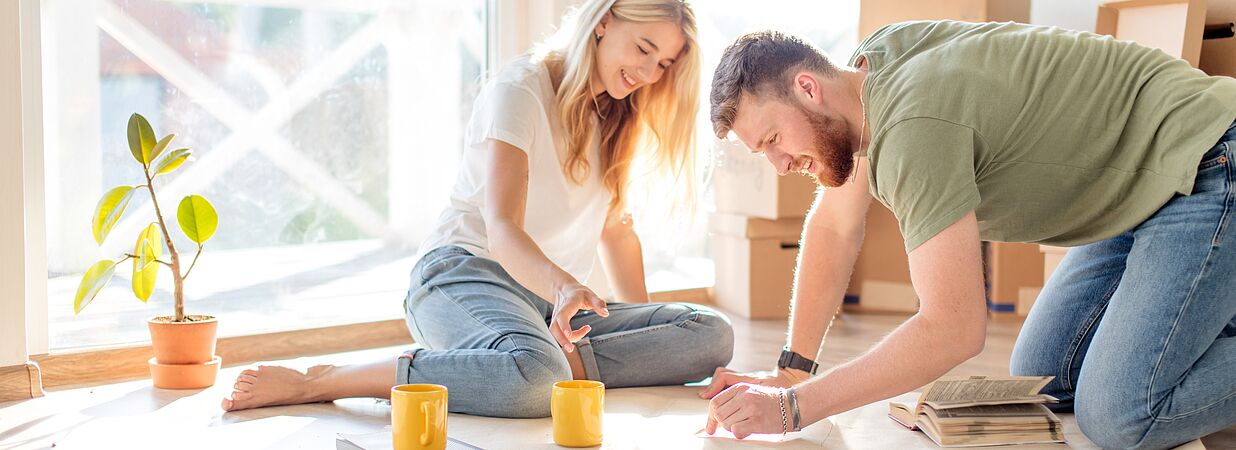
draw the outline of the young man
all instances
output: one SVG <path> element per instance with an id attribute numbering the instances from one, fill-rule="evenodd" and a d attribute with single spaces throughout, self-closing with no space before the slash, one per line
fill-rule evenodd
<path id="1" fill-rule="evenodd" d="M 1030 242 L 1074 247 L 1043 290 L 1018 339 L 1010 371 L 1015 375 L 1055 375 L 1046 392 L 1062 400 L 1056 409 L 1075 412 L 1081 430 L 1101 447 L 1164 448 L 1236 424 L 1236 226 L 1229 225 L 1236 213 L 1236 79 L 1209 76 L 1160 51 L 1087 33 L 1007 23 L 974 24 L 947 21 L 902 23 L 886 27 L 864 40 L 846 68 L 836 67 L 823 53 L 799 39 L 771 31 L 745 35 L 726 49 L 713 81 L 712 122 L 719 138 L 733 132 L 753 151 L 764 154 L 780 173 L 807 172 L 824 187 L 807 218 L 798 266 L 788 344 L 775 375 L 739 374 L 721 369 L 703 395 L 711 399 L 708 432 L 723 426 L 739 436 L 790 431 L 850 409 L 916 389 L 979 353 L 984 347 L 986 314 L 980 240 Z M 814 376 L 814 356 L 841 301 L 863 238 L 863 219 L 873 196 L 896 213 L 921 310 L 861 357 Z"/>

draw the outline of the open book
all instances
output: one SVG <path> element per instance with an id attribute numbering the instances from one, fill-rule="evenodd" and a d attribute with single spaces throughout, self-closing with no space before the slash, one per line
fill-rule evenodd
<path id="1" fill-rule="evenodd" d="M 947 376 L 929 384 L 914 405 L 891 402 L 889 416 L 902 425 L 912 430 L 921 430 L 941 447 L 959 447 L 1037 443 L 1064 442 L 1064 436 L 1059 418 L 1043 405 L 1058 400 L 1039 391 L 1054 377 L 1046 376 L 970 376 Z"/>

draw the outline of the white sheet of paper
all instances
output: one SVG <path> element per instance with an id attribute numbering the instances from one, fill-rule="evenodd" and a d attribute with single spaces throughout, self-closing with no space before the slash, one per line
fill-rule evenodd
<path id="1" fill-rule="evenodd" d="M 382 431 L 371 433 L 338 433 L 336 440 L 336 450 L 385 450 L 389 449 L 393 450 L 393 439 L 391 430 L 388 428 Z M 453 438 L 448 438 L 446 450 L 479 450 L 481 449 Z"/>

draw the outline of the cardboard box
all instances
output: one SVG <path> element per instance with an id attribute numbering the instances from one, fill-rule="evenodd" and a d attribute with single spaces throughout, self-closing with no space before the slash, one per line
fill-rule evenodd
<path id="1" fill-rule="evenodd" d="M 851 292 L 858 292 L 858 302 L 847 305 L 846 310 L 860 312 L 907 312 L 912 313 L 918 311 L 918 298 L 912 286 L 904 241 L 894 214 L 878 202 L 872 202 L 866 220 L 864 240 L 851 281 Z"/>
<path id="2" fill-rule="evenodd" d="M 1024 317 L 1027 316 L 1031 308 L 1034 304 L 1042 290 L 1042 287 L 1036 288 L 1024 287 L 1019 289 L 1018 302 L 1015 310 L 1018 316 Z"/>
<path id="3" fill-rule="evenodd" d="M 1203 40 L 1201 44 L 1199 68 L 1208 74 L 1232 77 L 1236 77 L 1236 37 L 1232 38 L 1212 39 Z M 1236 0 L 1211 0 L 1207 3 L 1205 24 L 1223 24 L 1236 22 Z"/>
<path id="4" fill-rule="evenodd" d="M 813 202 L 817 185 L 809 177 L 798 174 L 780 176 L 766 158 L 751 154 L 747 147 L 737 140 L 718 141 L 717 151 L 720 156 L 714 175 L 714 192 L 717 208 L 717 212 L 772 220 L 796 218 L 801 222 Z"/>
<path id="5" fill-rule="evenodd" d="M 917 312 L 919 300 L 912 286 L 907 255 L 904 251 L 904 241 L 893 213 L 878 203 L 873 203 L 867 217 L 865 238 L 850 288 L 858 293 L 858 303 L 847 306 L 847 310 L 858 312 Z M 993 312 L 1026 314 L 1044 283 L 1043 273 L 1044 256 L 1037 245 L 1013 243 L 990 243 L 985 246 L 985 261 L 989 299 Z"/>
<path id="6" fill-rule="evenodd" d="M 1060 247 L 1040 245 L 1040 250 L 1044 255 L 1044 283 L 1049 280 L 1053 273 L 1067 253 L 1069 247 Z"/>
<path id="7" fill-rule="evenodd" d="M 901 0 L 861 0 L 859 16 L 859 39 L 864 38 L 885 25 L 904 21 L 923 20 L 954 20 L 971 22 L 1006 21 L 1029 23 L 1030 9 L 1030 0 L 953 0 L 912 2 Z"/>
<path id="8" fill-rule="evenodd" d="M 1099 6 L 1095 30 L 1096 34 L 1110 35 L 1119 40 L 1130 40 L 1146 46 L 1158 48 L 1170 55 L 1187 60 L 1194 67 L 1198 66 L 1201 49 L 1202 34 L 1206 13 L 1206 0 L 1115 0 L 1102 2 Z"/>
<path id="9" fill-rule="evenodd" d="M 734 314 L 750 319 L 785 319 L 788 315 L 803 218 L 768 220 L 721 213 L 713 215 L 711 222 L 714 261 L 716 266 L 714 297 L 715 304 Z"/>
<path id="10" fill-rule="evenodd" d="M 1044 285 L 1044 256 L 1037 245 L 1033 244 L 992 242 L 986 245 L 985 266 L 987 281 L 987 296 L 990 303 L 988 308 L 994 313 L 1015 313 L 1024 316 L 1033 304 L 1034 296 L 1026 299 Z"/>

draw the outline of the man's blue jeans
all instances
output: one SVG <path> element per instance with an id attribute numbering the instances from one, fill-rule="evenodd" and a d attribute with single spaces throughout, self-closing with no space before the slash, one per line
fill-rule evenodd
<path id="1" fill-rule="evenodd" d="M 1202 159 L 1192 195 L 1174 197 L 1149 219 L 1118 237 L 1071 249 L 1045 286 L 1022 329 L 1012 354 L 1011 371 L 1014 375 L 1055 375 L 1045 392 L 1062 400 L 1054 409 L 1075 412 L 1080 430 L 1103 448 L 1163 448 L 1189 441 L 1236 424 L 1236 229 L 1231 222 L 1236 214 L 1236 123 Z"/>

